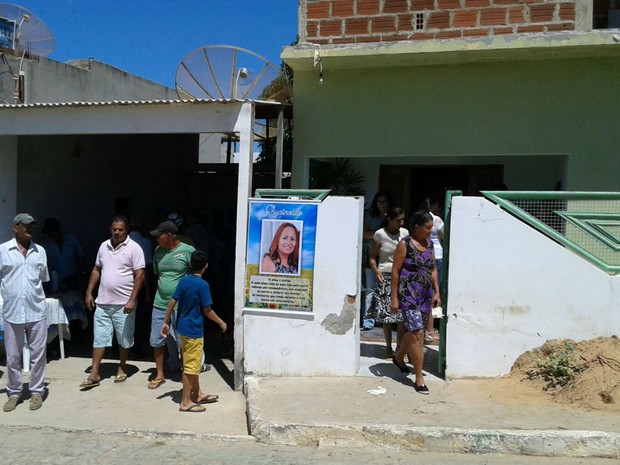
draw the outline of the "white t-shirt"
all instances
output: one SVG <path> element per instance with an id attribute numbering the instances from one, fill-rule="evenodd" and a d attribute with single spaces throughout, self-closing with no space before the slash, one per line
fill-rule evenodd
<path id="1" fill-rule="evenodd" d="M 398 242 L 409 234 L 408 230 L 404 228 L 400 228 L 398 233 L 393 235 L 388 233 L 385 228 L 380 228 L 375 233 L 372 240 L 379 245 L 379 253 L 378 270 L 382 273 L 387 273 L 392 271 L 394 255 Z"/>
<path id="2" fill-rule="evenodd" d="M 433 219 L 433 224 L 430 236 L 430 238 L 434 246 L 435 259 L 438 260 L 442 259 L 443 253 L 443 249 L 442 249 L 440 232 L 444 226 L 444 222 L 440 217 L 433 214 L 429 212 Z"/>
<path id="3" fill-rule="evenodd" d="M 109 239 L 102 243 L 98 252 L 95 263 L 97 267 L 101 268 L 101 274 L 98 295 L 95 302 L 100 305 L 125 305 L 132 294 L 134 283 L 134 271 L 145 268 L 145 263 L 144 254 L 141 247 L 134 241 L 128 237 L 114 249 Z"/>

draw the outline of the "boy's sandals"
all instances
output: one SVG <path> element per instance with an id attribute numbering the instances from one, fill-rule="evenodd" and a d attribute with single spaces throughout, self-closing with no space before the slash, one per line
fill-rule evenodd
<path id="1" fill-rule="evenodd" d="M 198 404 L 194 404 L 192 405 L 186 409 L 179 408 L 180 413 L 181 412 L 192 413 L 198 413 L 206 411 L 206 409 L 200 405 Z"/>
<path id="2" fill-rule="evenodd" d="M 155 389 L 156 389 L 165 383 L 165 379 L 161 378 L 163 379 L 154 379 L 150 381 L 149 380 L 148 389 L 154 390 Z"/>
<path id="3" fill-rule="evenodd" d="M 198 404 L 204 404 L 213 403 L 218 401 L 219 397 L 218 395 L 207 395 L 201 399 L 196 400 L 195 403 Z"/>

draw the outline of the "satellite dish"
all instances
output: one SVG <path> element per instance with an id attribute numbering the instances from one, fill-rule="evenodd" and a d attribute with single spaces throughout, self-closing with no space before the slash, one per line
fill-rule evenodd
<path id="1" fill-rule="evenodd" d="M 177 94 L 181 100 L 202 99 L 246 99 L 285 102 L 290 100 L 291 93 L 287 77 L 271 62 L 265 58 L 253 52 L 238 47 L 222 45 L 200 47 L 184 57 L 177 69 L 175 82 Z"/>
<path id="2" fill-rule="evenodd" d="M 18 51 L 24 54 L 28 54 L 46 57 L 50 55 L 54 49 L 55 45 L 54 37 L 51 32 L 43 21 L 35 15 L 27 10 L 17 5 L 8 3 L 0 3 L 0 46 Z"/>

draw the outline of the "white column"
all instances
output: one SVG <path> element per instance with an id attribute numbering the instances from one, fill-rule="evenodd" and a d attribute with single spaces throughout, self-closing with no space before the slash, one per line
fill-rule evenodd
<path id="1" fill-rule="evenodd" d="M 244 369 L 244 337 L 243 312 L 245 297 L 247 226 L 248 220 L 249 198 L 252 192 L 253 143 L 254 103 L 245 101 L 242 105 L 234 130 L 239 133 L 240 140 L 238 153 L 239 157 L 237 203 L 237 225 L 236 232 L 234 298 L 234 346 L 235 354 L 234 377 L 235 389 L 240 391 L 243 387 Z"/>

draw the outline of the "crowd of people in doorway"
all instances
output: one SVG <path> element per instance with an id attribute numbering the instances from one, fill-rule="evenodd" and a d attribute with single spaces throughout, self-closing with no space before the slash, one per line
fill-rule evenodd
<path id="1" fill-rule="evenodd" d="M 417 211 L 411 215 L 408 224 L 405 229 L 405 211 L 396 204 L 388 191 L 379 191 L 372 200 L 364 221 L 363 273 L 362 278 L 365 290 L 362 324 L 362 330 L 372 329 L 377 323 L 382 325 L 386 345 L 385 358 L 391 360 L 402 373 L 412 374 L 405 361 L 411 362 L 415 376 L 414 388 L 420 394 L 430 394 L 423 377 L 424 343 L 435 343 L 440 336 L 434 328 L 433 310 L 441 306 L 440 286 L 442 257 L 443 223 L 440 217 L 439 198 L 429 197 L 424 200 Z M 396 328 L 396 344 L 394 349 L 392 339 L 394 324 Z"/>
<path id="2" fill-rule="evenodd" d="M 165 349 L 167 345 L 170 366 L 175 364 L 182 372 L 183 390 L 179 410 L 183 412 L 205 412 L 204 404 L 218 401 L 218 395 L 203 393 L 199 383 L 199 374 L 209 369 L 204 357 L 204 316 L 215 323 L 224 334 L 228 325 L 214 312 L 210 284 L 202 278 L 210 264 L 207 246 L 213 244 L 215 263 L 219 261 L 217 244 L 196 221 L 185 229 L 186 238 L 178 232 L 183 218 L 175 212 L 149 233 L 157 245 L 151 256 L 151 241 L 140 234 L 140 221 L 119 215 L 111 219 L 110 238 L 100 244 L 90 275 L 86 272 L 84 254 L 79 242 L 73 235 L 62 233 L 60 221 L 49 217 L 42 228 L 43 240 L 34 242 L 38 222 L 29 213 L 19 213 L 13 220 L 14 238 L 0 245 L 0 285 L 3 304 L 4 338 L 7 362 L 7 400 L 2 408 L 6 412 L 13 411 L 22 401 L 24 394 L 22 351 L 25 343 L 30 351 L 29 410 L 39 410 L 45 399 L 46 346 L 48 333 L 46 318 L 46 293 L 77 287 L 82 276 L 88 277 L 84 299 L 85 308 L 92 313 L 93 334 L 91 370 L 88 376 L 78 387 L 85 391 L 101 385 L 101 363 L 115 336 L 118 344 L 119 363 L 113 383 L 124 383 L 128 377 L 127 363 L 138 321 L 142 327 L 150 320 L 148 335 L 155 363 L 155 374 L 146 383 L 147 389 L 158 389 L 165 381 L 164 367 Z M 145 285 L 149 267 L 157 280 L 154 297 L 147 294 L 145 302 L 152 302 L 148 319 L 138 317 L 139 296 L 150 287 Z M 137 228 L 130 233 L 130 226 Z"/>

